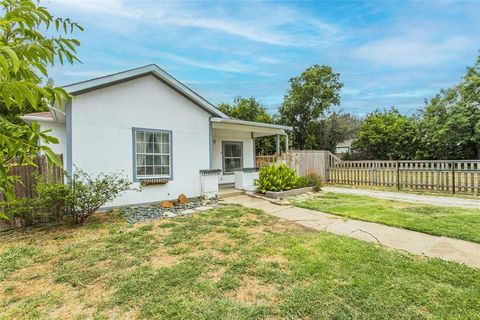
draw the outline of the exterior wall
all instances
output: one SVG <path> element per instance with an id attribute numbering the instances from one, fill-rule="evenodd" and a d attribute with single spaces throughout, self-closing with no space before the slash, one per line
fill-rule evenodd
<path id="1" fill-rule="evenodd" d="M 67 141 L 66 137 L 66 133 L 65 124 L 52 123 L 48 122 L 39 122 L 41 131 L 48 130 L 52 130 L 47 134 L 55 137 L 59 140 L 59 144 L 44 144 L 51 148 L 53 152 L 59 154 L 63 154 L 63 160 L 65 168 L 66 168 L 67 159 L 66 142 Z"/>
<path id="2" fill-rule="evenodd" d="M 348 153 L 350 151 L 350 147 L 336 147 L 335 150 L 335 154 L 339 154 Z"/>
<path id="3" fill-rule="evenodd" d="M 105 206 L 107 207 L 141 203 L 145 203 L 177 198 L 179 194 L 183 193 L 190 197 L 201 195 L 199 169 L 209 169 L 209 114 L 169 87 L 152 76 L 144 77 L 79 95 L 72 100 L 71 121 L 72 159 L 73 165 L 92 174 L 122 170 L 133 182 L 133 145 L 132 128 L 160 129 L 172 131 L 172 147 L 173 178 L 167 184 L 145 186 L 141 192 L 130 191 Z"/>
<path id="4" fill-rule="evenodd" d="M 254 159 L 253 140 L 250 132 L 242 131 L 238 131 L 219 129 L 213 129 L 213 138 L 214 142 L 213 147 L 213 157 L 212 161 L 213 169 L 221 169 L 222 173 L 219 178 L 219 183 L 222 184 L 235 183 L 234 174 L 223 174 L 223 152 L 222 147 L 223 141 L 238 142 L 243 142 L 243 167 L 254 167 Z"/>

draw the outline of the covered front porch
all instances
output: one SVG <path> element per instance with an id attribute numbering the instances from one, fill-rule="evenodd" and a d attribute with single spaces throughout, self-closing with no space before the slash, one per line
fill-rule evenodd
<path id="1" fill-rule="evenodd" d="M 281 136 L 285 136 L 285 152 L 289 149 L 287 130 L 291 130 L 291 127 L 285 126 L 246 121 L 235 119 L 215 118 L 211 118 L 210 161 L 210 169 L 217 169 L 221 170 L 219 177 L 219 184 L 231 184 L 235 183 L 235 171 L 242 170 L 253 170 L 256 166 L 256 151 L 255 144 L 256 138 L 268 136 L 276 136 L 276 153 L 280 153 Z"/>

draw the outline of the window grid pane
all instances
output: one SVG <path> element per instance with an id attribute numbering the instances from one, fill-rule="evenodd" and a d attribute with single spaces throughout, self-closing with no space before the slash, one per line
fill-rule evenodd
<path id="1" fill-rule="evenodd" d="M 233 142 L 231 143 L 225 142 L 223 149 L 223 155 L 224 173 L 233 173 L 237 169 L 242 169 L 242 144 L 237 142 Z"/>
<path id="2" fill-rule="evenodd" d="M 171 158 L 170 149 L 170 140 L 171 138 L 170 133 L 151 131 L 139 130 L 135 132 L 136 160 L 136 172 L 137 176 L 146 177 L 164 177 L 170 175 L 170 156 Z"/>

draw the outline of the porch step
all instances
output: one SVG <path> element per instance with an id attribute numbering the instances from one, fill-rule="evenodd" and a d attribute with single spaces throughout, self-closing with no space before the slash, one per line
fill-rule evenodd
<path id="1" fill-rule="evenodd" d="M 234 188 L 234 184 L 224 184 L 219 187 L 219 197 L 222 198 L 236 197 L 237 196 L 245 194 L 243 190 L 239 190 Z"/>
<path id="2" fill-rule="evenodd" d="M 219 197 L 223 199 L 228 198 L 234 197 L 246 194 L 243 192 L 245 191 L 237 190 L 235 192 L 231 192 L 225 193 L 220 192 Z"/>

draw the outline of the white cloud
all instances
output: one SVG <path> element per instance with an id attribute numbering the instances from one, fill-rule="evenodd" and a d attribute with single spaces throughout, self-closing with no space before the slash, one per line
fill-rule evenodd
<path id="1" fill-rule="evenodd" d="M 126 6 L 122 0 L 57 0 L 52 3 L 57 4 L 62 7 L 95 13 L 99 13 L 118 16 L 126 18 L 138 18 L 142 15 L 138 10 L 134 10 Z"/>
<path id="2" fill-rule="evenodd" d="M 441 40 L 429 38 L 422 35 L 411 34 L 404 36 L 397 36 L 374 41 L 370 42 L 359 47 L 353 51 L 353 57 L 367 61 L 374 65 L 387 66 L 399 68 L 422 66 L 434 66 L 448 61 L 455 58 L 456 54 L 462 54 L 466 48 L 470 48 L 473 42 L 464 36 L 456 36 L 449 39 L 445 39 Z"/>
<path id="3" fill-rule="evenodd" d="M 290 8 L 271 4 L 251 3 L 241 12 L 226 13 L 221 10 L 216 10 L 209 6 L 196 6 L 191 2 L 159 2 L 112 0 L 113 1 L 97 0 L 59 0 L 55 2 L 68 11 L 77 10 L 89 13 L 90 20 L 94 15 L 97 24 L 104 24 L 107 19 L 119 18 L 116 25 L 119 31 L 128 28 L 128 23 L 123 19 L 133 19 L 143 23 L 160 26 L 169 26 L 202 29 L 227 34 L 251 41 L 270 45 L 299 47 L 310 46 L 323 46 L 331 41 L 338 41 L 338 27 L 313 18 L 306 18 L 304 14 Z M 301 26 L 305 29 L 309 28 L 315 32 L 302 32 Z M 287 28 L 292 25 L 296 28 Z M 298 28 L 300 31 L 291 31 Z"/>
<path id="4" fill-rule="evenodd" d="M 64 71 L 63 74 L 64 75 L 68 77 L 88 78 L 95 78 L 104 76 L 113 73 L 109 71 L 99 70 L 86 70 L 82 71 L 68 70 L 69 71 Z"/>
<path id="5" fill-rule="evenodd" d="M 192 59 L 169 53 L 160 51 L 155 51 L 147 54 L 156 57 L 161 57 L 168 60 L 182 64 L 196 67 L 206 69 L 221 71 L 225 72 L 242 73 L 250 73 L 253 71 L 253 67 L 249 65 L 244 64 L 234 61 L 214 63 L 207 63 L 196 59 Z"/>

